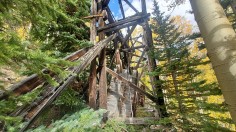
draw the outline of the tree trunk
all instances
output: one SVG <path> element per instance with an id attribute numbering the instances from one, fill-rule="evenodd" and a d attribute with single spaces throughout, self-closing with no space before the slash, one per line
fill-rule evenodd
<path id="1" fill-rule="evenodd" d="M 191 5 L 193 9 L 194 14 L 202 35 L 206 44 L 207 51 L 217 78 L 221 88 L 225 101 L 228 105 L 231 116 L 236 124 L 236 55 L 236 35 L 229 21 L 224 13 L 224 11 L 220 4 L 218 0 L 190 0 Z"/>

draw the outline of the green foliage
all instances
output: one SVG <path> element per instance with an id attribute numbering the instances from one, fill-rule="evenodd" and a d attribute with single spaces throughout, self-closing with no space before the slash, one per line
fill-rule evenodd
<path id="1" fill-rule="evenodd" d="M 155 48 L 151 54 L 159 63 L 155 71 L 150 74 L 160 76 L 160 81 L 156 82 L 160 84 L 165 91 L 166 105 L 168 111 L 170 116 L 168 119 L 164 119 L 159 121 L 158 123 L 166 123 L 171 122 L 178 130 L 187 131 L 196 131 L 200 129 L 203 131 L 216 130 L 214 129 L 223 130 L 227 130 L 227 128 L 222 127 L 218 120 L 210 116 L 210 111 L 215 111 L 226 112 L 227 110 L 223 105 L 219 105 L 214 103 L 207 103 L 206 97 L 213 95 L 221 95 L 220 89 L 216 83 L 208 84 L 207 85 L 206 80 L 201 80 L 198 78 L 201 73 L 197 68 L 197 66 L 204 65 L 208 63 L 207 61 L 203 61 L 201 57 L 192 55 L 190 50 L 191 44 L 194 40 L 190 39 L 193 37 L 190 35 L 185 35 L 180 31 L 178 26 L 175 25 L 174 20 L 160 12 L 157 1 L 154 1 L 154 6 L 153 19 L 154 21 L 151 26 L 153 31 L 158 36 L 154 40 L 154 44 Z M 208 125 L 213 123 L 214 125 Z M 206 124 L 208 124 L 207 128 Z"/>
<path id="2" fill-rule="evenodd" d="M 7 115 L 17 109 L 19 107 L 24 106 L 31 103 L 40 93 L 42 89 L 40 88 L 34 90 L 33 91 L 22 96 L 17 97 L 11 96 L 10 96 L 8 100 L 1 100 L 0 103 L 0 108 L 1 106 L 0 113 L 0 122 L 4 125 L 7 130 L 12 131 L 17 130 L 20 125 L 22 125 L 21 118 L 19 117 L 14 117 Z"/>
<path id="3" fill-rule="evenodd" d="M 68 88 L 67 90 L 63 91 L 63 93 L 57 98 L 53 104 L 60 107 L 66 107 L 66 111 L 68 114 L 68 112 L 84 108 L 86 107 L 84 100 L 83 101 L 81 97 L 79 97 L 78 93 L 73 90 L 74 89 Z M 70 110 L 68 109 L 69 107 L 70 109 Z"/>
<path id="4" fill-rule="evenodd" d="M 71 53 L 79 49 L 91 45 L 88 41 L 89 37 L 89 29 L 82 18 L 89 14 L 89 0 L 39 0 L 35 1 L 23 0 L 1 0 L 0 3 L 0 67 L 5 66 L 10 67 L 12 71 L 18 72 L 19 74 L 28 75 L 36 72 L 40 76 L 46 78 L 49 83 L 54 86 L 58 85 L 56 81 L 51 78 L 48 74 L 42 72 L 41 69 L 46 69 L 50 71 L 61 79 L 68 77 L 69 72 L 64 69 L 73 66 L 78 65 L 78 62 L 74 63 L 63 60 L 62 58 Z M 17 130 L 21 120 L 20 118 L 11 117 L 7 115 L 19 107 L 31 103 L 32 100 L 36 99 L 39 91 L 37 90 L 20 97 L 10 96 L 9 100 L 2 100 L 0 103 L 1 110 L 0 111 L 0 120 L 2 121 L 9 131 Z M 62 97 L 57 100 L 56 105 L 63 105 L 71 108 L 80 107 L 84 107 L 80 100 L 75 92 L 67 90 L 63 93 Z M 0 79 L 0 89 L 6 90 L 1 84 L 2 82 Z"/>
<path id="5" fill-rule="evenodd" d="M 34 132 L 49 132 L 47 131 L 54 132 L 60 131 L 62 132 L 66 132 L 70 131 L 75 132 L 85 132 L 89 131 L 90 132 L 94 132 L 98 131 L 98 132 L 102 131 L 107 132 L 121 132 L 126 131 L 129 129 L 130 131 L 130 127 L 128 128 L 124 123 L 113 120 L 108 120 L 105 125 L 104 123 L 103 125 L 102 120 L 103 114 L 107 111 L 102 109 L 95 111 L 91 109 L 86 108 L 82 110 L 71 115 L 67 115 L 65 116 L 60 120 L 56 121 L 49 126 L 48 127 L 42 126 L 39 127 L 33 130 L 29 130 L 27 131 Z"/>
<path id="6" fill-rule="evenodd" d="M 0 22 L 0 66 L 4 65 L 11 66 L 13 70 L 26 74 L 38 73 L 40 75 L 48 79 L 51 84 L 56 85 L 54 81 L 50 79 L 49 75 L 41 73 L 42 68 L 46 68 L 63 78 L 65 77 L 67 73 L 63 72 L 65 67 L 71 66 L 72 64 L 60 58 L 79 49 L 91 45 L 88 41 L 89 35 L 89 28 L 85 25 L 85 21 L 81 17 L 89 15 L 89 1 L 83 0 L 67 0 L 63 1 L 57 0 L 53 1 L 43 0 L 36 1 L 20 0 L 4 0 L 0 2 Z"/>

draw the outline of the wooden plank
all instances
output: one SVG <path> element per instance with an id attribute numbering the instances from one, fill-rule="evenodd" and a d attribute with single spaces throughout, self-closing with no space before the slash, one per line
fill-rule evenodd
<path id="1" fill-rule="evenodd" d="M 90 68 L 89 85 L 89 106 L 94 109 L 96 109 L 96 90 L 97 92 L 96 87 L 96 77 L 97 73 L 96 66 L 96 57 L 92 60 Z M 96 42 L 96 37 L 97 33 L 96 28 L 96 18 L 93 18 L 90 23 L 91 23 L 90 26 L 90 40 L 95 46 Z M 97 4 L 96 0 L 92 0 L 91 3 L 91 15 L 96 15 L 97 13 Z"/>
<path id="2" fill-rule="evenodd" d="M 136 13 L 140 12 L 128 1 L 128 0 L 124 0 Z"/>
<path id="3" fill-rule="evenodd" d="M 125 83 L 138 92 L 146 96 L 151 100 L 156 103 L 157 99 L 157 98 L 152 95 L 149 93 L 148 93 L 137 86 L 123 77 L 111 70 L 112 69 L 107 68 L 106 71 L 114 77 L 115 77 L 121 81 Z"/>

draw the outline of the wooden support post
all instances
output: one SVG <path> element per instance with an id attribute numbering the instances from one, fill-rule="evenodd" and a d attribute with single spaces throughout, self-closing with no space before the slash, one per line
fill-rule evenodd
<path id="1" fill-rule="evenodd" d="M 96 71 L 97 73 L 96 68 L 96 59 L 95 57 L 91 63 L 90 69 L 89 84 L 89 106 L 94 109 L 96 109 L 96 95 L 97 91 L 96 86 L 96 75 L 97 77 Z M 91 22 L 90 27 L 90 40 L 94 45 L 96 42 L 96 18 L 92 18 L 90 24 Z M 97 13 L 97 4 L 96 0 L 91 0 L 91 15 L 96 15 Z"/>
<path id="2" fill-rule="evenodd" d="M 99 59 L 99 66 L 101 67 L 101 71 L 99 77 L 99 108 L 106 109 L 107 109 L 107 85 L 106 68 L 106 52 L 105 47 L 101 52 Z M 98 24 L 101 28 L 105 26 L 105 22 L 104 22 L 103 18 L 99 18 Z M 105 37 L 105 36 L 104 32 L 101 32 L 98 34 L 99 38 L 100 41 L 104 39 Z M 98 5 L 98 13 L 102 13 L 103 11 L 103 10 L 101 5 Z M 102 3 L 102 0 L 98 0 L 98 3 Z"/>

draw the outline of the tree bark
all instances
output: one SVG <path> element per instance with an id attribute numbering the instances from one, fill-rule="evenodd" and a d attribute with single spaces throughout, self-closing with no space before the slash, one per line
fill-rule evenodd
<path id="1" fill-rule="evenodd" d="M 220 4 L 218 0 L 190 0 L 191 5 L 193 9 L 194 15 L 199 27 L 203 38 L 206 44 L 207 51 L 217 78 L 223 94 L 225 101 L 228 105 L 230 113 L 235 124 L 236 122 L 236 66 L 236 35 L 229 21 L 224 13 L 224 11 Z"/>

